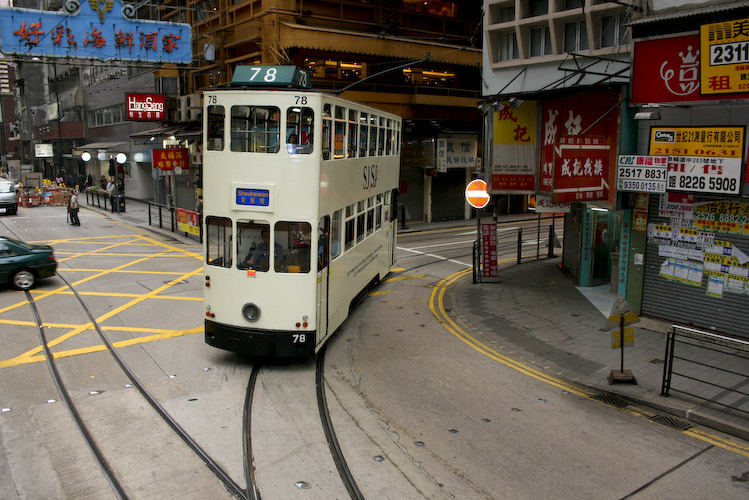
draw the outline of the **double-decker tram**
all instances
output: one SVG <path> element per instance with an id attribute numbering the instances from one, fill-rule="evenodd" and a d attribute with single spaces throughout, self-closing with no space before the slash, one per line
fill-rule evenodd
<path id="1" fill-rule="evenodd" d="M 397 228 L 396 211 L 402 119 L 392 114 L 309 88 L 308 74 L 292 66 L 239 66 L 229 86 L 204 91 L 203 177 L 205 253 L 205 341 L 212 346 L 255 356 L 307 356 L 316 352 L 348 316 L 351 304 L 373 284 L 386 275 L 393 263 Z"/>

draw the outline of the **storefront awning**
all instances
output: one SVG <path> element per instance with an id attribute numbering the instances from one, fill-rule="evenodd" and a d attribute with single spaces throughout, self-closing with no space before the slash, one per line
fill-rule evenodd
<path id="1" fill-rule="evenodd" d="M 152 129 L 147 130 L 130 134 L 130 138 L 156 137 L 176 135 L 180 131 L 184 130 L 185 127 L 178 127 L 173 126 L 169 127 L 163 127 Z"/>
<path id="2" fill-rule="evenodd" d="M 377 34 L 357 32 L 301 25 L 293 23 L 284 22 L 280 24 L 280 46 L 286 48 L 300 47 L 325 51 L 343 52 L 355 54 L 366 54 L 391 57 L 401 59 L 418 59 L 430 54 L 430 61 L 470 66 L 478 66 L 481 61 L 481 50 L 476 48 L 389 36 L 383 37 Z"/>

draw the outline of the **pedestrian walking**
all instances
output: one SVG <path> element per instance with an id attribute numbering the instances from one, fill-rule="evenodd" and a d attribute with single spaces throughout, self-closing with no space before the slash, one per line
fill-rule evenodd
<path id="1" fill-rule="evenodd" d="M 68 203 L 68 212 L 70 216 L 71 224 L 75 226 L 80 226 L 80 223 L 78 215 L 79 210 L 78 195 L 78 190 L 74 189 Z"/>

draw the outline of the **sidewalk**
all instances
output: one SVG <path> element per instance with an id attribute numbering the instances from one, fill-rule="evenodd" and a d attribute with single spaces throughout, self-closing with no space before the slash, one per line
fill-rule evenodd
<path id="1" fill-rule="evenodd" d="M 472 284 L 469 274 L 447 288 L 446 296 L 453 313 L 468 331 L 491 343 L 493 347 L 515 359 L 536 365 L 560 378 L 594 389 L 596 393 L 612 394 L 627 402 L 638 404 L 745 439 L 749 441 L 749 415 L 734 410 L 721 408 L 673 391 L 669 397 L 660 396 L 666 340 L 665 332 L 670 330 L 671 324 L 644 318 L 635 325 L 635 346 L 625 348 L 624 368 L 632 371 L 638 384 L 608 384 L 607 378 L 611 370 L 620 368 L 620 349 L 611 349 L 611 332 L 606 329 L 608 313 L 602 313 L 589 299 L 600 302 L 599 307 L 610 310 L 616 296 L 607 291 L 608 285 L 594 289 L 578 289 L 558 268 L 558 258 L 532 262 L 500 269 L 501 282 Z M 698 393 L 697 382 L 679 380 L 680 387 L 687 392 Z M 736 359 L 736 366 L 721 366 L 746 374 L 746 360 Z M 743 397 L 737 403 L 743 411 L 749 411 L 749 399 Z"/>

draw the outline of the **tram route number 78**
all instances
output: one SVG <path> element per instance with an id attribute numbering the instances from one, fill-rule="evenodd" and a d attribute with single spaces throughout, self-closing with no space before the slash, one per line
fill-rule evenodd
<path id="1" fill-rule="evenodd" d="M 292 343 L 296 344 L 299 343 L 306 343 L 306 334 L 293 334 L 292 337 Z"/>

